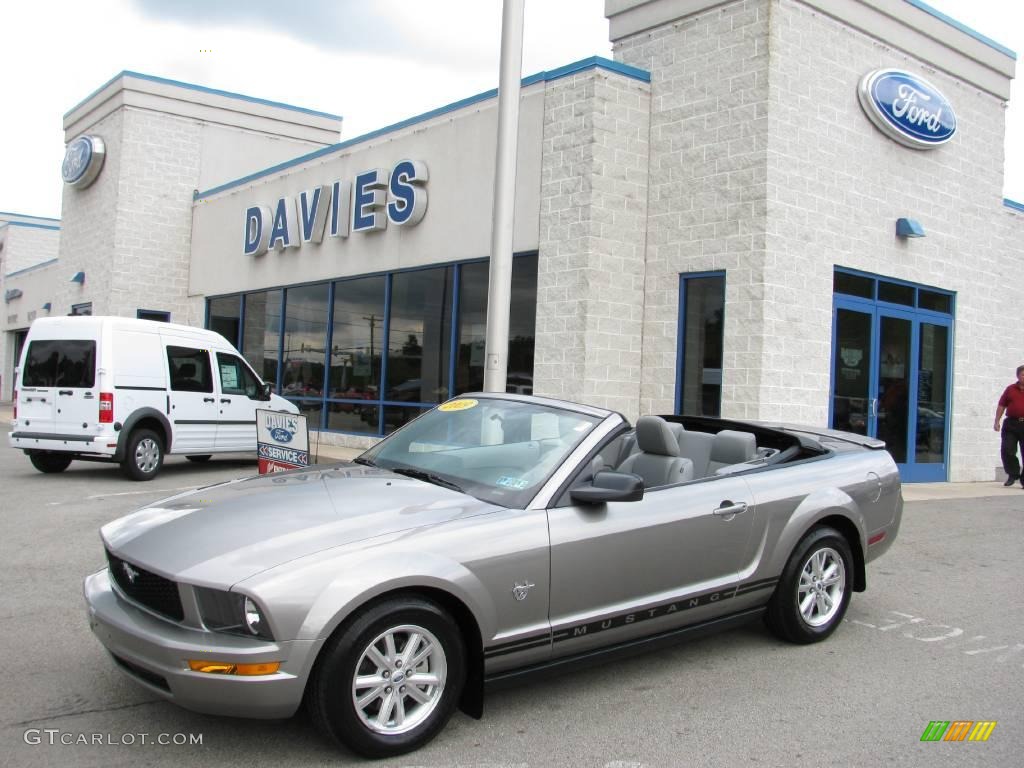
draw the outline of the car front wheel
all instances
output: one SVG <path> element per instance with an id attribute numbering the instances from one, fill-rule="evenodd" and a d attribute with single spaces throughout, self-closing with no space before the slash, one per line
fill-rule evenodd
<path id="1" fill-rule="evenodd" d="M 122 469 L 129 478 L 139 481 L 152 480 L 158 473 L 163 463 L 163 444 L 159 436 L 151 430 L 145 429 L 139 429 L 131 433 L 127 443 L 125 456 L 121 464 Z"/>
<path id="2" fill-rule="evenodd" d="M 310 714 L 317 727 L 331 738 L 365 757 L 380 758 L 402 754 L 419 748 L 437 735 L 451 716 L 458 701 L 464 681 L 464 644 L 457 625 L 441 607 L 420 598 L 392 599 L 366 609 L 327 642 L 314 671 L 307 694 Z"/>
<path id="3" fill-rule="evenodd" d="M 779 638 L 795 643 L 806 644 L 823 640 L 833 633 L 845 615 L 852 593 L 853 561 L 848 541 L 837 531 L 828 527 L 820 527 L 812 530 L 800 541 L 787 563 L 775 592 L 769 604 L 766 619 L 769 626 Z"/>

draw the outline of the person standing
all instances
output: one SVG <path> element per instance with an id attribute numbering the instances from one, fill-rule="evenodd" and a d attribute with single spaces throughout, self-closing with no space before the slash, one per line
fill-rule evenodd
<path id="1" fill-rule="evenodd" d="M 1024 459 L 1024 364 L 1016 368 L 1017 381 L 1007 386 L 999 400 L 994 425 L 994 431 L 1001 431 L 1001 457 L 1003 468 L 1008 477 L 1004 485 L 1011 486 L 1019 479 L 1024 489 L 1024 478 L 1021 473 L 1021 464 L 1018 460 L 1017 452 L 1019 446 L 1021 453 L 1021 458 Z M 1005 412 L 1006 419 L 1002 420 Z"/>

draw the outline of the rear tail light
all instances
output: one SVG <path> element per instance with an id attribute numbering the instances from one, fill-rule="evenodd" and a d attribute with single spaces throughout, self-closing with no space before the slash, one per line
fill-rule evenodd
<path id="1" fill-rule="evenodd" d="M 113 401 L 114 395 L 110 392 L 101 392 L 99 398 L 99 423 L 113 423 Z"/>

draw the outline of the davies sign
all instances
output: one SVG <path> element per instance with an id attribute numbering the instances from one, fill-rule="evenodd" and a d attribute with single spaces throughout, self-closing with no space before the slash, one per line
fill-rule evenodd
<path id="1" fill-rule="evenodd" d="M 861 79 L 858 88 L 858 97 L 863 110 L 876 127 L 894 141 L 914 149 L 928 149 L 948 142 L 956 132 L 957 122 L 952 105 L 931 83 L 917 76 L 897 69 L 882 69 L 869 72 Z"/>
<path id="2" fill-rule="evenodd" d="M 383 230 L 389 222 L 397 226 L 412 226 L 418 224 L 426 212 L 428 169 L 422 161 L 402 160 L 390 170 L 379 168 L 359 173 L 353 181 L 345 180 L 303 191 L 297 196 L 280 197 L 273 206 L 253 205 L 245 210 L 243 254 L 256 257 L 272 249 L 296 248 L 305 243 L 320 243 L 324 236 L 346 238 L 350 233 Z"/>

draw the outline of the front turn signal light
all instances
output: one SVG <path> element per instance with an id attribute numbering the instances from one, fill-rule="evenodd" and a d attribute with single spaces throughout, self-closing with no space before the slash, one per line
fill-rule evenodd
<path id="1" fill-rule="evenodd" d="M 192 671 L 210 674 L 248 676 L 272 675 L 279 671 L 281 662 L 237 664 L 223 662 L 203 660 L 189 660 L 189 667 Z"/>

